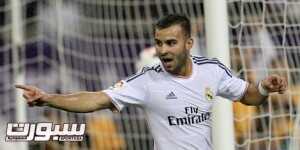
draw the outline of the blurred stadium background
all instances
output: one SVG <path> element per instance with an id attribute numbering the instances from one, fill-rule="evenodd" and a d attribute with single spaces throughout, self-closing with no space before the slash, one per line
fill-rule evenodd
<path id="1" fill-rule="evenodd" d="M 183 13 L 191 18 L 196 45 L 193 49 L 194 54 L 206 55 L 205 36 L 203 1 L 199 0 L 79 0 L 19 0 L 20 5 L 14 5 L 15 0 L 0 0 L 0 128 L 1 134 L 0 149 L 17 149 L 14 143 L 5 143 L 4 139 L 7 122 L 13 122 L 17 121 L 16 100 L 16 92 L 13 86 L 20 79 L 24 78 L 25 83 L 35 85 L 49 92 L 61 93 L 82 90 L 96 91 L 107 88 L 115 82 L 134 73 L 143 65 L 159 61 L 153 55 L 152 25 L 159 17 L 169 13 Z M 227 0 L 229 19 L 231 66 L 236 75 L 251 82 L 255 83 L 271 72 L 285 76 L 289 83 L 289 91 L 282 95 L 272 94 L 264 105 L 257 107 L 251 107 L 240 104 L 234 104 L 235 146 L 236 150 L 299 150 L 300 129 L 299 131 L 300 120 L 300 59 L 300 0 Z M 28 149 L 47 150 L 71 149 L 112 150 L 122 149 L 135 150 L 151 150 L 153 142 L 141 110 L 131 107 L 125 110 L 120 114 L 113 114 L 109 111 L 101 111 L 85 114 L 69 113 L 49 108 L 26 108 L 27 122 L 38 122 L 45 121 L 57 123 L 70 122 L 87 123 L 87 133 L 84 142 L 29 142 Z M 16 8 L 21 14 L 19 19 L 15 15 Z"/>

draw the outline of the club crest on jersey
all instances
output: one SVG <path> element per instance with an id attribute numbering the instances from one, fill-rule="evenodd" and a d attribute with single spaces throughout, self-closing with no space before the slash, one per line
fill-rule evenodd
<path id="1" fill-rule="evenodd" d="M 214 94 L 211 88 L 207 87 L 205 89 L 205 95 L 206 99 L 210 101 L 214 99 Z"/>

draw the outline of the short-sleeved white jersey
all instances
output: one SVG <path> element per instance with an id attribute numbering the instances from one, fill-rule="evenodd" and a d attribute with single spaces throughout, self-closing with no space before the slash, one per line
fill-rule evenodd
<path id="1" fill-rule="evenodd" d="M 212 105 L 214 104 L 216 96 L 221 96 L 233 100 L 238 100 L 243 96 L 247 86 L 246 82 L 233 76 L 228 68 L 217 60 L 198 56 L 191 56 L 192 62 L 192 75 L 188 78 L 180 78 L 172 75 L 164 70 L 163 66 L 160 64 L 150 68 L 145 68 L 139 73 L 120 82 L 111 88 L 103 91 L 111 97 L 113 103 L 119 111 L 128 105 L 133 105 L 141 107 L 145 112 L 149 127 L 154 139 L 154 146 L 155 150 L 175 150 L 179 149 L 192 150 L 212 150 L 211 139 L 211 117 Z"/>

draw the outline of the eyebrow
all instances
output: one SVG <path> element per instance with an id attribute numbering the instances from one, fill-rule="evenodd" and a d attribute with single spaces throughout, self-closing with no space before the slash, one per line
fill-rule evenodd
<path id="1" fill-rule="evenodd" d="M 169 39 L 164 42 L 167 42 L 178 41 L 175 39 Z"/>
<path id="2" fill-rule="evenodd" d="M 160 40 L 156 38 L 153 40 L 158 41 L 168 42 L 173 41 L 177 41 L 177 39 L 173 39 L 172 37 L 172 39 L 168 39 L 163 41 L 164 40 Z"/>

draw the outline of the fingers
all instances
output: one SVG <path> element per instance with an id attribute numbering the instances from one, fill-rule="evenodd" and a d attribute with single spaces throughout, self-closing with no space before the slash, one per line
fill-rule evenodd
<path id="1" fill-rule="evenodd" d="M 275 85 L 273 86 L 278 85 L 279 81 L 279 77 L 275 76 L 273 76 L 272 75 L 271 80 L 272 85 Z"/>
<path id="2" fill-rule="evenodd" d="M 27 102 L 31 102 L 37 99 L 38 98 L 34 97 L 36 96 L 29 92 L 25 92 L 24 91 L 23 96 L 27 101 Z"/>
<path id="3" fill-rule="evenodd" d="M 287 87 L 287 82 L 285 78 L 277 75 L 270 75 L 270 76 L 266 78 L 264 83 L 265 83 L 264 85 L 269 92 L 280 92 L 278 93 L 282 94 L 286 91 Z"/>
<path id="4" fill-rule="evenodd" d="M 269 76 L 270 80 L 270 83 L 273 88 L 279 88 L 281 86 L 283 79 L 284 78 L 277 75 L 271 75 Z"/>
<path id="5" fill-rule="evenodd" d="M 281 85 L 279 89 L 279 93 L 282 94 L 286 91 L 288 86 L 287 81 L 284 77 L 281 84 Z"/>
<path id="6" fill-rule="evenodd" d="M 27 103 L 29 107 L 33 107 L 34 105 L 34 103 L 32 102 L 27 102 Z"/>
<path id="7" fill-rule="evenodd" d="M 37 106 L 41 106 L 45 103 L 41 101 L 40 100 L 41 97 L 37 97 L 27 96 L 29 95 L 24 93 L 23 96 L 26 100 L 29 107 L 30 105 L 30 107 Z"/>
<path id="8" fill-rule="evenodd" d="M 24 98 L 26 99 L 27 103 L 30 107 L 34 106 L 38 104 L 37 102 L 42 96 L 42 92 L 38 89 L 32 86 L 24 85 L 15 85 L 16 88 L 24 90 L 23 95 Z"/>
<path id="9" fill-rule="evenodd" d="M 15 87 L 20 89 L 27 90 L 32 90 L 32 87 L 31 86 L 23 85 L 17 85 L 19 84 L 15 85 Z"/>

